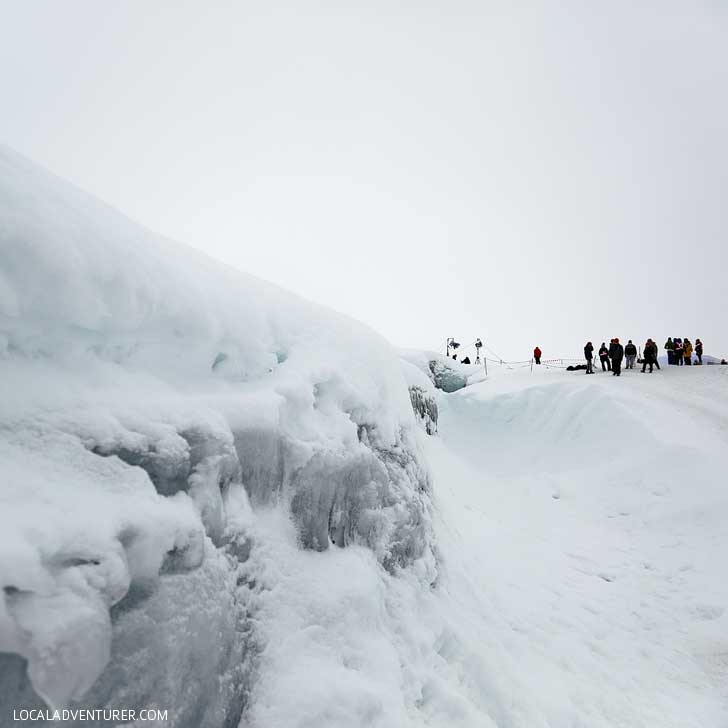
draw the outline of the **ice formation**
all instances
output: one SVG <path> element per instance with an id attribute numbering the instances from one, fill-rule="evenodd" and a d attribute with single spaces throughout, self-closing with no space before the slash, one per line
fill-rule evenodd
<path id="1" fill-rule="evenodd" d="M 4 148 L 0 153 L 0 399 L 0 469 L 2 512 L 0 643 L 3 700 L 63 706 L 76 701 L 98 705 L 151 702 L 175 708 L 175 725 L 233 725 L 242 713 L 255 632 L 246 621 L 253 589 L 238 582 L 240 565 L 258 548 L 239 510 L 282 512 L 292 523 L 292 537 L 300 548 L 317 550 L 361 544 L 384 570 L 414 569 L 425 584 L 436 579 L 429 481 L 402 362 L 388 344 L 366 327 L 220 265 L 189 249 L 153 235 L 118 213 Z M 143 672 L 148 687 L 135 686 L 134 671 Z M 206 676 L 190 690 L 192 672 Z"/>

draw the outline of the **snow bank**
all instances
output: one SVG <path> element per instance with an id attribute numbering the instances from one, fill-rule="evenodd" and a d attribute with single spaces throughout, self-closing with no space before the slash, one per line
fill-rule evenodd
<path id="1" fill-rule="evenodd" d="M 297 547 L 318 551 L 357 544 L 368 549 L 377 569 L 413 568 L 426 585 L 435 578 L 429 479 L 401 361 L 384 340 L 362 325 L 217 264 L 194 251 L 161 238 L 6 149 L 0 148 L 0 545 L 0 651 L 25 658 L 0 657 L 0 672 L 16 674 L 19 687 L 26 662 L 32 691 L 0 685 L 0 698 L 6 705 L 35 694 L 52 706 L 81 703 L 144 708 L 151 701 L 176 710 L 174 725 L 222 725 L 239 717 L 244 707 L 249 630 L 243 629 L 249 590 L 234 581 L 246 536 L 232 528 L 225 498 L 231 487 L 244 487 L 253 509 L 275 509 L 291 520 Z M 190 687 L 190 673 L 209 670 L 218 676 L 215 693 Z M 137 669 L 154 687 L 141 689 Z"/>

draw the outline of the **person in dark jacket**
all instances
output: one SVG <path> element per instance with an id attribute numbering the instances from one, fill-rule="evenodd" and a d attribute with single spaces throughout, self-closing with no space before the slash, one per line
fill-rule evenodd
<path id="1" fill-rule="evenodd" d="M 584 354 L 587 364 L 586 374 L 594 373 L 593 368 L 593 350 L 594 348 L 592 342 L 587 342 L 584 348 Z"/>
<path id="2" fill-rule="evenodd" d="M 611 365 L 609 357 L 609 351 L 606 346 L 605 342 L 602 342 L 601 346 L 599 350 L 599 355 L 603 371 L 611 371 Z"/>
<path id="3" fill-rule="evenodd" d="M 635 361 L 637 354 L 637 348 L 630 339 L 627 344 L 624 348 L 624 352 L 626 361 L 626 369 L 633 369 Z"/>
<path id="4" fill-rule="evenodd" d="M 534 359 L 536 364 L 540 366 L 542 352 L 538 346 L 536 346 L 533 352 Z"/>
<path id="5" fill-rule="evenodd" d="M 683 356 L 683 346 L 682 339 L 678 338 L 674 338 L 674 357 L 676 365 L 684 365 Z"/>
<path id="6" fill-rule="evenodd" d="M 664 347 L 667 353 L 668 363 L 670 365 L 675 364 L 674 350 L 675 346 L 672 337 L 668 337 Z"/>
<path id="7" fill-rule="evenodd" d="M 702 365 L 703 345 L 701 339 L 697 338 L 695 344 L 694 350 L 698 360 L 698 365 Z"/>
<path id="8" fill-rule="evenodd" d="M 657 345 L 650 339 L 648 339 L 644 347 L 642 373 L 645 373 L 648 363 L 650 368 L 650 373 L 653 373 L 653 367 L 656 362 L 657 356 Z"/>
<path id="9" fill-rule="evenodd" d="M 624 347 L 619 342 L 619 338 L 614 338 L 611 343 L 609 349 L 609 354 L 612 364 L 612 372 L 614 376 L 621 376 L 621 363 L 624 356 Z"/>

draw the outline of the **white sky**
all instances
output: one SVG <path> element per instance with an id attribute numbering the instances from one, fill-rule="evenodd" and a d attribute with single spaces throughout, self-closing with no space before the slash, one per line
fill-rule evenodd
<path id="1" fill-rule="evenodd" d="M 366 321 L 397 345 L 435 347 L 451 334 L 465 342 L 479 336 L 504 358 L 527 358 L 536 343 L 547 356 L 580 352 L 585 340 L 703 337 L 708 353 L 728 355 L 728 251 L 728 5 L 721 2 L 441 2 L 293 3 L 139 2 L 0 0 L 0 133 L 4 142 L 159 232 L 191 244 L 228 263 Z"/>

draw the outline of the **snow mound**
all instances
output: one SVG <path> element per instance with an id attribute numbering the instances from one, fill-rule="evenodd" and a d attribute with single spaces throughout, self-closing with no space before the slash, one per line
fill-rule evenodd
<path id="1" fill-rule="evenodd" d="M 371 551 L 374 565 L 392 572 L 411 567 L 427 585 L 436 577 L 430 502 L 430 482 L 409 391 L 399 357 L 383 339 L 362 325 L 220 265 L 190 249 L 150 233 L 113 210 L 6 149 L 0 148 L 0 545 L 0 652 L 0 673 L 16 675 L 15 689 L 0 683 L 0 701 L 15 705 L 40 698 L 53 707 L 83 700 L 83 705 L 149 707 L 149 701 L 177 710 L 174 725 L 233 725 L 244 709 L 250 636 L 244 626 L 250 589 L 236 582 L 237 564 L 256 548 L 226 503 L 229 490 L 243 487 L 252 512 L 276 509 L 293 523 L 296 547 L 318 551 L 357 544 Z M 169 666 L 186 664 L 216 673 L 218 686 L 213 692 L 191 688 L 184 669 L 170 686 Z M 155 687 L 148 691 L 138 686 L 138 668 Z M 147 660 L 149 646 L 162 657 Z"/>

